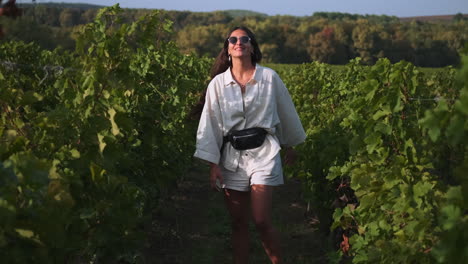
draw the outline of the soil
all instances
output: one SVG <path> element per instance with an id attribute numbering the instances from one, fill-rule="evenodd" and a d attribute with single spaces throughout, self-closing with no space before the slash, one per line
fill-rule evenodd
<path id="1" fill-rule="evenodd" d="M 154 212 L 148 245 L 145 251 L 145 263 L 184 264 L 188 263 L 193 264 L 212 263 L 217 264 L 232 263 L 230 239 L 230 222 L 227 211 L 225 208 L 222 193 L 210 190 L 208 179 L 208 168 L 202 165 L 197 165 L 178 182 L 176 188 L 168 195 L 160 201 L 158 209 Z M 307 205 L 301 197 L 301 182 L 297 179 L 286 177 L 284 185 L 275 188 L 273 200 L 273 221 L 280 234 L 283 253 L 283 262 L 287 264 L 316 263 L 330 263 L 327 258 L 327 253 L 331 251 L 325 235 L 318 230 L 318 221 L 311 212 L 307 212 Z M 254 227 L 251 224 L 251 245 L 249 263 L 270 263 L 262 247 Z"/>

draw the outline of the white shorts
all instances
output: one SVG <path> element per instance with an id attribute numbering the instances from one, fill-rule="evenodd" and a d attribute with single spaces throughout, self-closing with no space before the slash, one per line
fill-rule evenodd
<path id="1" fill-rule="evenodd" d="M 254 184 L 276 186 L 284 183 L 282 170 L 281 157 L 279 152 L 273 159 L 259 166 L 258 162 L 249 156 L 248 151 L 243 151 L 240 156 L 237 171 L 233 172 L 221 167 L 223 180 L 222 188 L 230 189 L 240 191 L 250 191 L 250 186 Z"/>

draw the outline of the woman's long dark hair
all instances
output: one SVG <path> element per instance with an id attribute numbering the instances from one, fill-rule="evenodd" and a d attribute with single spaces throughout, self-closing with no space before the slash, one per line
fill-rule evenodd
<path id="1" fill-rule="evenodd" d="M 244 26 L 238 26 L 229 31 L 227 35 L 224 40 L 223 48 L 222 49 L 216 58 L 211 70 L 210 74 L 211 80 L 217 75 L 226 71 L 230 67 L 232 66 L 231 62 L 229 59 L 228 48 L 229 44 L 228 39 L 232 33 L 236 30 L 241 30 L 247 33 L 250 38 L 250 42 L 254 50 L 251 55 L 251 59 L 253 66 L 260 62 L 262 58 L 262 54 L 259 47 L 258 43 L 254 34 L 251 30 Z M 190 115 L 192 119 L 199 119 L 201 115 L 205 102 L 205 98 L 207 89 L 205 89 L 198 102 L 192 109 Z"/>

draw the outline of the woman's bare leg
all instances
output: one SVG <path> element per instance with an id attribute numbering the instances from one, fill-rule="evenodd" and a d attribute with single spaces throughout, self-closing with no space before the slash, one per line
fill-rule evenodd
<path id="1" fill-rule="evenodd" d="M 261 185 L 252 185 L 251 192 L 251 202 L 252 214 L 253 218 L 256 228 L 260 235 L 262 242 L 264 248 L 272 263 L 276 264 L 281 263 L 281 251 L 279 239 L 277 234 L 272 224 L 271 217 L 272 198 L 273 186 Z"/>
<path id="2" fill-rule="evenodd" d="M 249 243 L 249 234 L 248 229 L 250 217 L 250 192 L 244 192 L 227 189 L 225 189 L 224 194 L 226 205 L 231 216 L 232 224 L 232 237 L 233 255 L 233 259 L 235 264 L 244 264 L 248 263 Z"/>

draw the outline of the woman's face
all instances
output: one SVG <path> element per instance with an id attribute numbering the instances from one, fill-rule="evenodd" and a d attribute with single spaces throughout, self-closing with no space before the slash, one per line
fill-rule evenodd
<path id="1" fill-rule="evenodd" d="M 232 32 L 229 38 L 228 50 L 228 54 L 229 54 L 234 58 L 246 57 L 250 58 L 251 54 L 253 51 L 253 47 L 251 43 L 251 41 L 246 32 L 240 29 L 239 29 Z M 232 42 L 234 42 L 235 41 L 234 45 Z"/>

